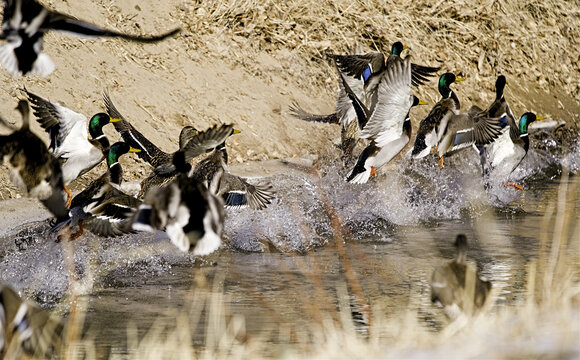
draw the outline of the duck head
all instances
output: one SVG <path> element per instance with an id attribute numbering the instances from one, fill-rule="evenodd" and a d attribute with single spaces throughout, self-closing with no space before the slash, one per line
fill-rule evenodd
<path id="1" fill-rule="evenodd" d="M 505 76 L 501 75 L 499 75 L 496 81 L 495 88 L 496 86 L 496 100 L 498 100 L 502 98 L 503 96 L 503 92 L 506 85 L 506 80 Z"/>
<path id="2" fill-rule="evenodd" d="M 526 112 L 528 113 L 523 114 L 520 119 L 519 122 L 519 129 L 522 134 L 526 134 L 528 131 L 528 125 L 537 120 L 542 120 L 545 118 L 542 116 L 535 116 L 537 115 L 531 112 Z"/>
<path id="3" fill-rule="evenodd" d="M 403 50 L 407 49 L 408 47 L 404 45 L 399 41 L 398 41 L 394 43 L 393 43 L 392 47 L 391 54 L 396 56 L 400 56 Z"/>
<path id="4" fill-rule="evenodd" d="M 457 77 L 452 73 L 446 73 L 440 76 L 438 87 L 439 91 L 443 98 L 448 98 L 451 94 L 451 90 L 449 86 L 453 83 L 455 82 L 459 82 L 465 80 L 465 78 L 457 76 Z"/>

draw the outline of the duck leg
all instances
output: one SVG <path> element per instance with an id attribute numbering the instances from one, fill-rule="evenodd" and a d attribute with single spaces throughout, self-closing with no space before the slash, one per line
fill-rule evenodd
<path id="1" fill-rule="evenodd" d="M 438 162 L 438 164 L 441 170 L 443 167 L 444 156 L 441 156 Z"/>
<path id="2" fill-rule="evenodd" d="M 523 191 L 525 189 L 522 186 L 516 183 L 511 182 L 507 182 L 503 184 L 506 186 L 510 186 L 514 187 L 515 191 L 519 190 Z"/>
<path id="3" fill-rule="evenodd" d="M 66 185 L 64 185 L 64 189 L 67 195 L 66 207 L 69 208 L 70 208 L 72 201 L 72 194 Z"/>
<path id="4" fill-rule="evenodd" d="M 69 241 L 73 241 L 75 240 L 84 234 L 83 221 L 84 220 L 80 220 L 79 223 L 79 227 L 78 231 L 71 235 L 69 239 Z"/>

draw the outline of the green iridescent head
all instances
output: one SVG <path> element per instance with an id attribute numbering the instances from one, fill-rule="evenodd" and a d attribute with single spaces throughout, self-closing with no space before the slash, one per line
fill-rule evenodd
<path id="1" fill-rule="evenodd" d="M 520 119 L 519 122 L 519 127 L 520 133 L 524 134 L 528 132 L 528 125 L 537 120 L 542 120 L 545 118 L 541 116 L 535 116 L 537 115 L 531 112 L 526 112 L 528 113 L 523 114 Z"/>
<path id="2" fill-rule="evenodd" d="M 403 50 L 408 48 L 399 41 L 396 42 L 392 44 L 392 50 L 391 54 L 393 55 L 400 56 Z"/>
<path id="3" fill-rule="evenodd" d="M 102 128 L 106 125 L 111 122 L 117 122 L 123 120 L 121 119 L 111 118 L 108 114 L 104 113 L 100 113 L 93 115 L 89 122 L 89 132 L 92 138 L 96 138 L 103 134 Z"/>
<path id="4" fill-rule="evenodd" d="M 447 98 L 451 95 L 451 90 L 449 86 L 453 83 L 465 80 L 465 78 L 461 77 L 457 77 L 452 73 L 446 73 L 442 75 L 441 74 L 439 81 L 438 89 L 443 98 Z"/>
<path id="5" fill-rule="evenodd" d="M 120 141 L 113 144 L 109 149 L 107 159 L 107 163 L 109 167 L 118 162 L 118 159 L 123 155 L 130 152 L 139 152 L 142 150 L 131 147 L 129 144 Z"/>

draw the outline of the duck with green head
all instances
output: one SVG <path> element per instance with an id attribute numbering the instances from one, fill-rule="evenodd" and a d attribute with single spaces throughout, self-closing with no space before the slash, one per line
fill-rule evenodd
<path id="1" fill-rule="evenodd" d="M 39 123 L 48 133 L 50 138 L 50 144 L 49 148 L 61 164 L 65 189 L 67 196 L 67 207 L 71 206 L 72 195 L 67 186 L 78 177 L 88 172 L 102 161 L 109 148 L 110 144 L 102 129 L 107 124 L 121 121 L 117 118 L 112 118 L 106 113 L 97 113 L 89 120 L 83 115 L 61 105 L 38 96 L 24 89 L 27 95 Z"/>
<path id="2" fill-rule="evenodd" d="M 508 181 L 511 174 L 519 165 L 528 152 L 530 145 L 528 130 L 528 126 L 536 120 L 542 120 L 545 118 L 530 112 L 526 112 L 520 118 L 518 124 L 514 122 L 508 121 L 509 127 L 505 129 L 502 135 L 494 142 L 487 146 L 484 159 L 484 175 L 486 183 L 496 180 L 501 181 L 507 186 L 512 186 L 517 190 L 523 190 L 522 186 L 516 183 Z"/>
<path id="3" fill-rule="evenodd" d="M 411 153 L 413 158 L 418 159 L 427 156 L 430 152 L 432 147 L 436 146 L 443 136 L 446 130 L 450 118 L 454 115 L 459 114 L 460 106 L 459 100 L 455 93 L 450 87 L 453 83 L 465 80 L 463 77 L 456 76 L 452 73 L 445 73 L 440 76 L 438 84 L 438 90 L 442 97 L 435 105 L 424 119 L 421 120 Z"/>
<path id="4" fill-rule="evenodd" d="M 137 153 L 141 151 L 123 142 L 117 142 L 109 148 L 107 155 L 108 170 L 102 175 L 91 183 L 88 187 L 73 198 L 68 220 L 56 225 L 52 230 L 59 233 L 57 242 L 68 235 L 70 240 L 74 240 L 82 235 L 86 228 L 98 236 L 116 236 L 131 232 L 130 219 L 141 202 L 135 198 L 121 191 L 120 187 L 123 180 L 123 172 L 119 160 L 122 155 L 129 153 Z M 78 224 L 79 230 L 71 235 L 70 230 Z"/>

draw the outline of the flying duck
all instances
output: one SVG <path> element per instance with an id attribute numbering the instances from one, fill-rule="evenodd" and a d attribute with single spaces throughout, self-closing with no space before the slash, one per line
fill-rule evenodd
<path id="1" fill-rule="evenodd" d="M 215 187 L 210 189 L 203 183 L 187 176 L 192 169 L 183 151 L 178 151 L 173 154 L 172 164 L 178 173 L 178 177 L 160 187 L 153 187 L 147 191 L 145 198 L 134 217 L 132 226 L 135 231 L 165 231 L 173 244 L 183 251 L 192 250 L 194 255 L 208 255 L 220 247 L 223 228 L 224 212 L 222 199 L 214 195 L 217 190 L 223 170 L 216 172 L 210 182 Z M 223 143 L 233 132 L 233 125 L 222 125 L 219 127 L 215 126 L 197 135 L 190 140 L 190 148 L 195 154 L 200 155 L 219 144 Z"/>
<path id="2" fill-rule="evenodd" d="M 346 182 L 359 183 L 366 183 L 370 177 L 374 175 L 375 170 L 387 163 L 403 149 L 409 141 L 412 132 L 409 114 L 411 107 L 424 103 L 411 93 L 411 59 L 408 57 L 401 61 L 396 61 L 383 73 L 378 85 L 378 95 L 376 105 L 372 113 L 349 88 L 346 82 L 344 84 L 356 112 L 359 124 L 362 124 L 361 138 L 369 139 L 370 143 L 360 155 L 354 167 L 346 178 Z"/>
<path id="3" fill-rule="evenodd" d="M 27 100 L 19 100 L 17 108 L 22 116 L 23 122 L 21 128 L 8 135 L 0 136 L 0 164 L 6 164 L 11 171 L 11 179 L 15 186 L 23 193 L 29 196 L 38 198 L 51 213 L 60 221 L 68 217 L 63 194 L 64 186 L 62 173 L 59 162 L 49 151 L 43 141 L 34 134 L 29 128 L 29 106 Z M 0 122 L 11 128 L 6 121 L 0 118 Z"/>
<path id="4" fill-rule="evenodd" d="M 42 52 L 43 46 L 43 36 L 49 31 L 53 30 L 88 37 L 117 37 L 132 41 L 143 42 L 157 42 L 175 34 L 181 30 L 175 29 L 165 34 L 154 36 L 140 36 L 125 34 L 111 30 L 107 30 L 97 26 L 78 20 L 71 16 L 50 10 L 35 0 L 4 0 L 4 9 L 0 39 L 6 39 L 6 44 L 0 46 L 0 62 L 11 74 L 19 76 L 29 74 L 47 76 L 54 71 L 55 66 L 49 56 Z"/>
<path id="5" fill-rule="evenodd" d="M 25 90 L 39 124 L 48 132 L 50 139 L 49 149 L 60 162 L 63 175 L 64 189 L 67 194 L 67 207 L 71 206 L 72 195 L 67 186 L 77 178 L 91 170 L 103 160 L 108 152 L 110 144 L 108 138 L 103 132 L 103 127 L 110 123 L 121 121 L 121 118 L 112 118 L 106 113 L 97 113 L 89 120 L 83 115 L 54 102 L 50 101 Z"/>
<path id="6" fill-rule="evenodd" d="M 129 153 L 139 153 L 141 149 L 136 149 L 123 142 L 117 142 L 109 148 L 107 158 L 108 170 L 102 175 L 91 183 L 88 187 L 73 198 L 69 215 L 69 219 L 56 225 L 52 231 L 58 233 L 57 242 L 68 234 L 68 240 L 72 241 L 83 235 L 86 228 L 96 235 L 107 237 L 122 235 L 131 232 L 131 219 L 141 201 L 123 192 L 120 188 L 123 178 L 123 171 L 118 159 L 123 155 Z M 78 224 L 78 231 L 70 235 L 70 230 Z"/>

